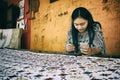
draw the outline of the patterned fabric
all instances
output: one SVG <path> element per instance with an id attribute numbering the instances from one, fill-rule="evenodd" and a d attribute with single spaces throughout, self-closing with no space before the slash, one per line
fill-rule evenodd
<path id="1" fill-rule="evenodd" d="M 101 49 L 101 51 L 104 55 L 105 51 L 105 45 L 103 35 L 101 30 L 100 25 L 95 23 L 94 29 L 95 33 L 94 39 L 93 40 L 93 44 L 90 46 L 93 48 L 97 48 Z M 80 44 L 84 43 L 87 44 L 89 43 L 89 36 L 87 30 L 82 36 L 79 32 L 78 35 L 78 46 L 80 46 Z M 72 33 L 72 28 L 70 28 L 70 30 L 68 32 L 68 37 L 66 42 L 66 46 L 68 44 L 73 44 Z M 79 48 L 80 51 L 80 47 Z"/>
<path id="2" fill-rule="evenodd" d="M 120 59 L 110 58 L 91 57 L 85 56 L 75 56 L 59 54 L 54 54 L 38 53 L 27 51 L 18 50 L 6 49 L 0 49 L 0 80 L 120 80 Z"/>

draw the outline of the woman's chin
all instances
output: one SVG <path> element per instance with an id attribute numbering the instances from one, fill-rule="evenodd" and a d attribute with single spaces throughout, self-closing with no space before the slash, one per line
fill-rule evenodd
<path id="1" fill-rule="evenodd" d="M 80 33 L 84 33 L 86 31 L 80 30 L 82 31 L 79 30 Z"/>

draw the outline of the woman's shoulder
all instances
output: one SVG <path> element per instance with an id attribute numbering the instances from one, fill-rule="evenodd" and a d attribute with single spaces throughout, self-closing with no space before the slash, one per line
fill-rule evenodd
<path id="1" fill-rule="evenodd" d="M 72 28 L 71 26 L 68 30 L 68 32 L 72 32 Z"/>
<path id="2" fill-rule="evenodd" d="M 94 31 L 101 31 L 101 27 L 102 28 L 100 23 L 98 22 L 94 22 L 93 27 L 94 25 Z"/>

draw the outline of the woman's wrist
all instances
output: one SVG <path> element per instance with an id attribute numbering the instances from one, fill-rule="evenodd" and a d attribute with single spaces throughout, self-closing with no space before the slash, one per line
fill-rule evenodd
<path id="1" fill-rule="evenodd" d="M 100 53 L 102 51 L 98 48 L 91 48 L 91 55 L 94 55 Z"/>

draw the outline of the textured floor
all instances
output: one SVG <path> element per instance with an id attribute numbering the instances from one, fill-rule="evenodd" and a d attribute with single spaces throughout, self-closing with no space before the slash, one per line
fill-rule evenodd
<path id="1" fill-rule="evenodd" d="M 120 80 L 120 59 L 108 58 L 89 57 L 85 56 L 74 56 L 58 54 L 50 54 L 38 53 L 27 51 L 16 50 L 8 49 L 0 49 L 0 80 Z"/>

